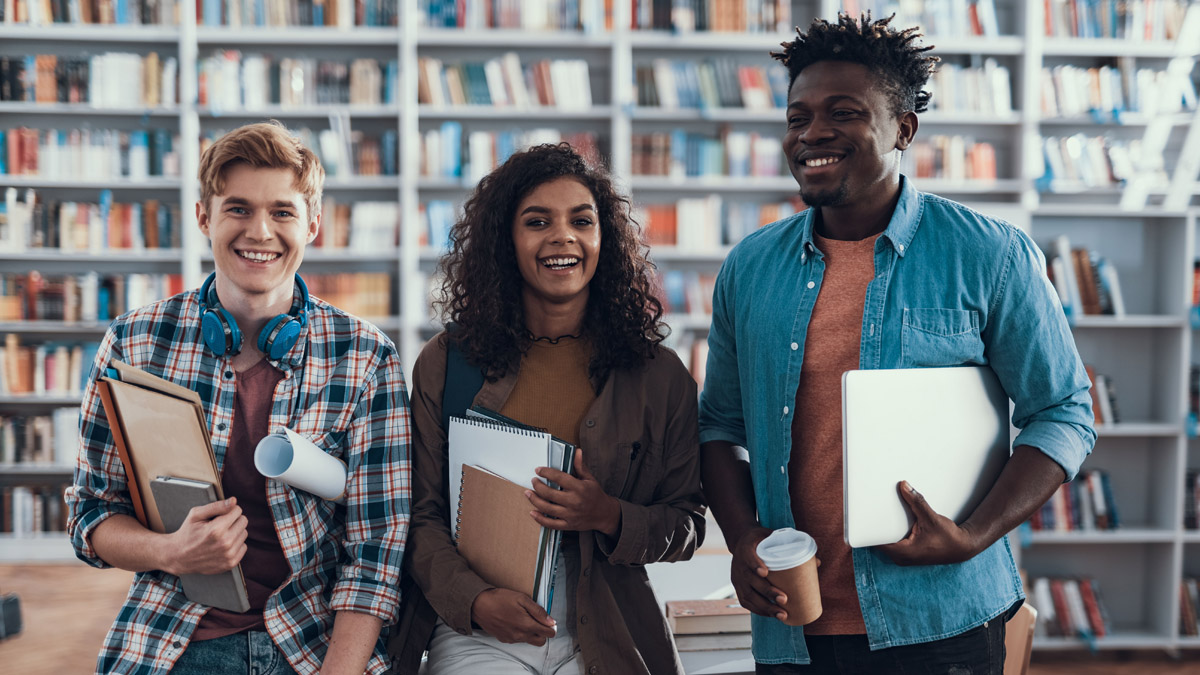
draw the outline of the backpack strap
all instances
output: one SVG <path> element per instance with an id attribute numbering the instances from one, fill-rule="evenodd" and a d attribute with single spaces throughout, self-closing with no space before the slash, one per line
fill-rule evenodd
<path id="1" fill-rule="evenodd" d="M 471 406 L 484 381 L 484 374 L 482 369 L 471 365 L 455 341 L 448 338 L 446 342 L 447 352 L 447 363 L 442 404 L 442 427 L 448 433 L 450 416 L 463 416 Z M 446 328 L 451 333 L 455 328 L 451 325 Z"/>

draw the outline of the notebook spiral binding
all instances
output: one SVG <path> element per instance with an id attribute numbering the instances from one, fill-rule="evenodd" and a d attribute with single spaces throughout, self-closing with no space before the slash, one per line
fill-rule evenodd
<path id="1" fill-rule="evenodd" d="M 546 432 L 528 429 L 487 421 L 480 418 L 470 417 L 457 417 L 456 415 L 455 419 L 462 423 L 478 427 L 501 431 L 529 437 L 544 437 L 549 435 Z"/>
<path id="2" fill-rule="evenodd" d="M 463 506 L 461 496 L 464 492 L 462 485 L 465 481 L 465 464 L 460 470 L 460 498 L 458 502 L 457 512 L 455 516 L 454 535 L 454 540 L 457 547 L 462 521 L 462 512 Z"/>

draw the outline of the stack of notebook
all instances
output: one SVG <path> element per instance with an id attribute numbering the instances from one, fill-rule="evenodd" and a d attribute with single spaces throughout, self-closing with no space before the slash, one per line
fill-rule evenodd
<path id="1" fill-rule="evenodd" d="M 490 584 L 527 594 L 549 611 L 561 531 L 545 529 L 529 515 L 533 508 L 525 494 L 537 468 L 549 466 L 571 473 L 575 446 L 542 431 L 527 426 L 479 407 L 468 411 L 466 418 L 452 417 L 449 430 L 449 443 L 451 512 L 456 515 L 455 536 L 458 549 L 478 575 Z"/>

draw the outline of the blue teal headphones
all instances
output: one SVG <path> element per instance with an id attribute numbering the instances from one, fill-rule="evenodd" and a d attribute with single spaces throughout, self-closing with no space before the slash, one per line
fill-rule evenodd
<path id="1" fill-rule="evenodd" d="M 200 309 L 202 314 L 201 327 L 204 344 L 217 356 L 236 355 L 241 351 L 243 335 L 232 315 L 221 306 L 214 284 L 215 271 L 204 281 L 199 294 Z M 300 290 L 301 298 L 298 307 L 295 303 L 289 313 L 279 315 L 268 321 L 258 335 L 257 348 L 273 360 L 278 360 L 288 353 L 296 343 L 301 331 L 307 324 L 307 311 L 310 307 L 310 299 L 307 287 L 300 275 L 296 273 L 295 281 Z"/>

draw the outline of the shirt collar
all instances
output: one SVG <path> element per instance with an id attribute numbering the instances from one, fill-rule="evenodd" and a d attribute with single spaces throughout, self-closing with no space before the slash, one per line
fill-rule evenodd
<path id="1" fill-rule="evenodd" d="M 901 174 L 900 179 L 900 197 L 888 225 L 881 236 L 889 241 L 901 257 L 905 255 L 919 225 L 921 200 L 918 192 L 907 177 Z M 822 255 L 814 242 L 814 233 L 816 209 L 808 208 L 801 215 L 801 240 L 804 251 L 809 255 Z"/>

